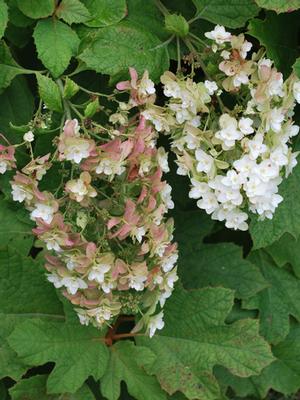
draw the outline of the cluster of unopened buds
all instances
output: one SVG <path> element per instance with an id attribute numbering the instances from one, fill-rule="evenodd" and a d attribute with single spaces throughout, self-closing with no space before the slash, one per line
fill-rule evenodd
<path id="1" fill-rule="evenodd" d="M 147 120 L 151 121 L 157 130 L 171 136 L 173 151 L 177 154 L 178 175 L 188 175 L 192 185 L 189 196 L 197 200 L 197 206 L 211 215 L 214 220 L 225 221 L 226 227 L 238 230 L 248 230 L 249 212 L 256 214 L 260 220 L 267 218 L 272 219 L 275 210 L 283 198 L 278 192 L 278 188 L 283 179 L 289 175 L 297 163 L 298 152 L 291 152 L 290 139 L 299 133 L 299 126 L 295 125 L 292 119 L 296 102 L 300 103 L 300 82 L 293 73 L 285 82 L 282 73 L 278 72 L 271 60 L 263 57 L 263 52 L 254 53 L 248 61 L 247 56 L 252 47 L 242 34 L 236 36 L 226 32 L 224 27 L 216 26 L 214 30 L 204 35 L 213 42 L 211 48 L 210 57 L 218 67 L 214 74 L 215 80 L 209 79 L 197 83 L 191 78 L 167 72 L 161 77 L 164 93 L 168 100 L 164 108 L 149 104 L 142 113 Z M 231 111 L 225 107 L 220 96 L 223 91 L 228 92 L 237 99 Z"/>
<path id="2" fill-rule="evenodd" d="M 60 134 L 54 141 L 56 152 L 35 158 L 32 149 L 34 134 L 30 131 L 24 135 L 24 142 L 30 149 L 32 161 L 14 175 L 11 183 L 13 200 L 24 204 L 36 226 L 33 231 L 48 250 L 47 261 L 48 278 L 74 305 L 82 324 L 100 327 L 112 324 L 119 314 L 140 315 L 135 330 L 145 329 L 150 336 L 163 327 L 163 307 L 177 280 L 176 263 L 178 257 L 176 244 L 172 243 L 173 221 L 166 219 L 166 213 L 175 206 L 171 198 L 171 188 L 162 178 L 162 174 L 169 171 L 167 154 L 163 148 L 156 148 L 159 131 L 171 136 L 171 146 L 177 157 L 178 175 L 188 175 L 191 181 L 190 197 L 198 200 L 197 205 L 217 220 L 224 221 L 228 228 L 247 230 L 249 212 L 258 214 L 260 219 L 271 218 L 277 206 L 283 199 L 278 193 L 278 186 L 291 172 L 296 163 L 297 154 L 291 151 L 290 139 L 298 134 L 299 128 L 292 119 L 295 102 L 300 102 L 300 81 L 292 74 L 284 83 L 282 75 L 260 51 L 247 60 L 251 45 L 242 35 L 235 36 L 225 31 L 224 27 L 216 26 L 214 30 L 204 35 L 214 42 L 206 54 L 218 66 L 212 78 L 207 73 L 207 79 L 196 83 L 191 76 L 166 72 L 160 77 L 167 100 L 164 106 L 155 105 L 155 88 L 146 71 L 139 80 L 135 70 L 130 68 L 131 81 L 119 82 L 116 89 L 130 93 L 128 102 L 119 102 L 119 107 L 109 118 L 110 123 L 100 132 L 79 125 L 76 119 L 67 119 Z M 0 174 L 16 168 L 15 147 L 8 143 L 0 146 Z M 61 182 L 55 190 L 47 190 L 47 173 L 54 165 L 61 176 Z M 224 90 L 237 98 L 236 105 L 229 110 L 220 98 Z M 39 189 L 42 179 L 44 191 Z"/>

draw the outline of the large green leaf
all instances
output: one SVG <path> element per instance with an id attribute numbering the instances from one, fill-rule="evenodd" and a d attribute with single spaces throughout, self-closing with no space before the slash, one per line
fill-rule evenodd
<path id="1" fill-rule="evenodd" d="M 255 0 L 258 6 L 266 9 L 275 11 L 278 13 L 291 12 L 300 8 L 300 1 L 298 0 Z"/>
<path id="2" fill-rule="evenodd" d="M 79 58 L 86 63 L 87 67 L 101 73 L 112 75 L 118 75 L 118 77 L 128 77 L 128 68 L 133 67 L 141 74 L 148 69 L 151 79 L 158 80 L 162 72 L 168 69 L 169 61 L 167 51 L 164 47 L 159 47 L 160 43 L 159 39 L 149 32 L 130 25 L 125 23 L 117 24 L 119 25 L 102 28 L 97 35 L 88 48 L 85 49 Z"/>
<path id="3" fill-rule="evenodd" d="M 220 399 L 220 394 L 217 382 L 212 372 L 214 365 L 223 365 L 236 375 L 245 377 L 258 373 L 273 360 L 269 346 L 258 334 L 258 321 L 247 319 L 241 320 L 231 324 L 225 324 L 224 321 L 233 304 L 233 291 L 222 288 L 208 288 L 188 292 L 178 289 L 172 296 L 165 306 L 165 328 L 150 339 L 139 337 L 138 342 L 142 345 L 150 348 L 158 357 L 152 366 L 145 366 L 147 372 L 156 375 L 162 387 L 170 394 L 179 391 L 183 392 L 188 399 Z"/>
<path id="4" fill-rule="evenodd" d="M 265 288 L 267 283 L 258 269 L 247 260 L 243 259 L 242 250 L 240 247 L 230 243 L 215 244 L 203 245 L 193 252 L 185 252 L 180 262 L 180 273 L 182 277 L 185 288 L 196 288 L 208 286 L 223 286 L 235 290 L 237 297 L 242 298 L 253 296 L 257 292 Z"/>
<path id="5" fill-rule="evenodd" d="M 134 398 L 141 400 L 166 400 L 166 395 L 162 390 L 155 377 L 147 375 L 141 366 L 154 364 L 153 363 L 156 357 L 154 353 L 150 349 L 139 346 L 135 346 L 133 342 L 126 341 L 122 341 L 117 343 L 110 348 L 110 359 L 107 370 L 101 379 L 101 392 L 108 400 L 118 400 L 120 397 L 120 384 L 123 380 L 127 385 L 128 391 Z"/>
<path id="6" fill-rule="evenodd" d="M 125 17 L 127 12 L 126 1 L 124 0 L 113 0 L 115 1 L 107 0 L 82 0 L 86 7 L 89 11 L 92 18 L 84 23 L 86 26 L 93 27 L 101 27 L 115 24 L 121 20 Z"/>
<path id="7" fill-rule="evenodd" d="M 250 20 L 248 33 L 258 39 L 263 46 L 265 46 L 267 52 L 267 56 L 274 61 L 277 68 L 287 76 L 291 71 L 292 66 L 298 54 L 298 38 L 297 40 L 299 25 L 298 23 L 299 19 L 299 13 L 284 14 L 276 15 L 275 13 L 269 12 L 265 20 L 256 19 Z"/>
<path id="8" fill-rule="evenodd" d="M 41 0 L 43 1 L 37 0 L 17 0 L 17 2 L 18 6 L 22 13 L 26 15 L 28 17 L 36 19 L 43 18 L 50 16 L 54 11 L 56 3 L 55 0 Z"/>
<path id="9" fill-rule="evenodd" d="M 230 386 L 234 390 L 237 395 L 242 397 L 253 396 L 256 398 L 265 398 L 267 395 L 270 389 L 272 389 L 285 395 L 295 394 L 300 388 L 300 325 L 291 325 L 291 331 L 284 341 L 273 347 L 273 353 L 276 358 L 274 362 L 264 369 L 259 376 L 254 376 L 250 378 L 239 378 L 234 376 L 224 369 L 218 369 L 217 374 L 218 378 L 226 387 Z"/>
<path id="10" fill-rule="evenodd" d="M 265 249 L 271 256 L 278 266 L 281 267 L 288 263 L 293 267 L 293 270 L 296 276 L 300 279 L 300 245 L 299 236 L 297 240 L 289 234 L 284 234 L 281 238 L 270 246 Z"/>
<path id="11" fill-rule="evenodd" d="M 0 218 L 1 222 L 0 227 L 0 242 L 1 246 L 13 245 L 17 248 L 19 252 L 25 255 L 28 254 L 33 243 L 33 236 L 32 231 L 33 224 L 30 220 L 26 212 L 18 207 L 16 204 L 6 201 L 0 198 Z"/>
<path id="12" fill-rule="evenodd" d="M 61 304 L 58 300 L 51 284 L 46 281 L 44 273 L 44 268 L 38 263 L 33 260 L 18 253 L 15 248 L 8 247 L 0 248 L 0 308 L 1 312 L 0 325 L 0 378 L 6 375 L 18 380 L 28 367 L 22 360 L 18 359 L 16 353 L 9 346 L 6 339 L 11 333 L 16 325 L 27 319 L 34 318 L 40 318 L 64 320 Z M 0 205 L 0 210 L 6 210 Z M 11 224 L 15 220 L 12 217 Z M 2 245 L 4 241 L 1 236 Z"/>
<path id="13" fill-rule="evenodd" d="M 225 1 L 221 0 L 192 0 L 197 9 L 197 16 L 207 20 L 214 23 L 223 25 L 231 28 L 235 28 L 239 27 L 244 26 L 247 21 L 257 15 L 259 11 L 259 9 L 252 0 L 229 0 Z"/>
<path id="14" fill-rule="evenodd" d="M 78 323 L 67 323 L 52 322 L 35 319 L 36 320 L 28 320 L 23 323 L 18 325 L 8 339 L 10 345 L 27 364 L 32 365 L 41 365 L 50 361 L 55 362 L 56 366 L 50 375 L 47 384 L 47 389 L 48 393 L 75 393 L 89 376 L 93 376 L 96 380 L 100 378 L 105 371 L 107 364 L 109 355 L 108 350 L 103 341 L 103 337 L 100 331 L 91 327 L 82 326 Z"/>
<path id="15" fill-rule="evenodd" d="M 47 379 L 47 375 L 38 375 L 25 379 L 23 379 L 12 387 L 9 391 L 12 400 L 23 400 L 27 399 L 34 400 L 95 400 L 94 396 L 90 390 L 87 385 L 82 386 L 76 393 L 72 394 L 55 395 L 47 394 L 46 385 Z"/>
<path id="16" fill-rule="evenodd" d="M 91 15 L 88 10 L 82 3 L 81 1 L 77 0 L 62 0 L 59 5 L 56 11 L 56 15 L 60 18 L 62 19 L 69 24 L 76 23 L 81 23 L 91 19 Z"/>
<path id="17" fill-rule="evenodd" d="M 268 246 L 280 238 L 285 233 L 289 233 L 296 238 L 300 235 L 300 209 L 299 205 L 300 191 L 300 187 L 299 183 L 300 179 L 300 165 L 298 164 L 291 175 L 280 185 L 280 193 L 284 199 L 275 212 L 273 219 L 269 220 L 259 221 L 255 219 L 252 220 L 250 226 L 250 231 L 253 241 L 255 249 Z"/>
<path id="18" fill-rule="evenodd" d="M 0 101 L 1 105 L 0 110 L 0 131 L 6 135 L 8 135 L 10 140 L 10 123 L 17 125 L 22 125 L 28 123 L 31 119 L 33 114 L 34 106 L 34 102 L 32 94 L 28 87 L 27 83 L 24 77 L 18 75 L 12 82 L 10 86 L 0 95 Z"/>
<path id="19" fill-rule="evenodd" d="M 7 45 L 3 42 L 1 42 L 0 45 L 0 91 L 9 86 L 12 80 L 18 75 L 23 73 L 25 71 L 16 62 L 13 58 Z"/>
<path id="20" fill-rule="evenodd" d="M 8 11 L 7 6 L 4 0 L 0 0 L 0 40 L 3 36 L 8 22 Z"/>
<path id="21" fill-rule="evenodd" d="M 276 344 L 283 340 L 289 333 L 289 316 L 291 315 L 300 322 L 300 281 L 288 271 L 282 268 L 279 268 L 273 263 L 271 258 L 263 251 L 253 253 L 250 259 L 260 268 L 270 287 L 265 289 L 252 298 L 248 300 L 243 301 L 243 306 L 249 309 L 258 309 L 260 320 L 260 333 L 271 343 Z"/>
<path id="22" fill-rule="evenodd" d="M 71 57 L 76 55 L 77 53 L 79 43 L 79 39 L 74 31 L 67 25 L 56 19 L 48 19 L 39 21 L 36 26 L 33 34 L 39 57 L 43 63 L 50 71 L 54 77 L 60 76 L 65 70 L 68 67 Z"/>

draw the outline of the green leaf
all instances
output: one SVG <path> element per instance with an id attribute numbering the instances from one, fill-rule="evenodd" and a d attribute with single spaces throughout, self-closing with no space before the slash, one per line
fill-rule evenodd
<path id="1" fill-rule="evenodd" d="M 180 271 L 185 288 L 196 288 L 208 286 L 221 286 L 235 290 L 237 298 L 245 298 L 250 297 L 266 287 L 267 283 L 258 269 L 251 263 L 247 260 L 243 259 L 242 250 L 240 247 L 230 243 L 216 243 L 218 244 L 203 245 L 193 252 L 185 252 L 179 263 L 181 267 Z"/>
<path id="2" fill-rule="evenodd" d="M 180 37 L 184 37 L 188 35 L 189 29 L 189 25 L 185 18 L 181 15 L 173 14 L 167 14 L 165 18 L 165 26 L 167 30 L 167 31 Z"/>
<path id="3" fill-rule="evenodd" d="M 259 11 L 259 9 L 252 0 L 227 0 L 226 2 L 218 0 L 192 0 L 197 9 L 197 17 L 205 19 L 216 24 L 220 24 L 231 28 L 235 28 L 244 26 L 247 21 L 257 15 Z"/>
<path id="4" fill-rule="evenodd" d="M 88 118 L 91 118 L 99 109 L 99 102 L 98 98 L 94 100 L 87 105 L 84 111 L 84 116 Z"/>
<path id="5" fill-rule="evenodd" d="M 27 255 L 31 248 L 33 244 L 33 236 L 32 231 L 33 224 L 30 220 L 26 212 L 21 209 L 14 203 L 9 202 L 3 199 L 0 199 L 0 218 L 1 222 L 0 227 L 0 240 L 1 246 L 5 246 L 11 244 L 15 246 L 22 254 Z M 1 312 L 3 311 L 1 308 Z"/>
<path id="6" fill-rule="evenodd" d="M 101 380 L 101 392 L 108 400 L 118 400 L 120 397 L 120 384 L 123 380 L 127 386 L 129 394 L 135 398 L 141 400 L 166 400 L 166 395 L 161 389 L 155 377 L 152 377 L 146 374 L 142 367 L 142 366 L 152 364 L 156 357 L 149 348 L 135 346 L 133 342 L 127 341 L 120 341 L 111 347 L 111 354 L 107 369 Z"/>
<path id="7" fill-rule="evenodd" d="M 57 396 L 48 394 L 46 389 L 47 375 L 37 375 L 26 379 L 22 379 L 20 382 L 18 382 L 9 390 L 12 400 L 23 400 L 27 399 L 34 400 L 95 400 L 94 396 L 90 390 L 87 385 L 82 386 L 76 393 L 72 394 L 66 394 Z"/>
<path id="8" fill-rule="evenodd" d="M 92 17 L 92 19 L 84 23 L 90 27 L 101 27 L 116 24 L 125 17 L 127 11 L 126 2 L 125 0 L 113 0 L 115 1 L 107 0 L 82 0 L 89 12 Z"/>
<path id="9" fill-rule="evenodd" d="M 291 331 L 284 341 L 273 347 L 273 353 L 276 358 L 274 362 L 264 369 L 259 376 L 254 376 L 250 378 L 239 378 L 234 376 L 224 369 L 218 370 L 217 374 L 218 378 L 223 382 L 226 387 L 230 386 L 238 396 L 244 397 L 249 396 L 254 396 L 257 398 L 265 398 L 267 395 L 270 389 L 272 389 L 285 395 L 290 395 L 296 393 L 300 388 L 300 324 L 295 324 L 291 326 Z"/>
<path id="10" fill-rule="evenodd" d="M 82 3 L 81 1 L 77 0 L 62 0 L 57 9 L 56 12 L 57 17 L 61 18 L 62 19 L 69 24 L 86 22 L 87 20 L 91 19 L 91 15 L 88 10 Z"/>
<path id="11" fill-rule="evenodd" d="M 273 219 L 269 220 L 259 221 L 253 218 L 250 224 L 250 231 L 254 245 L 254 249 L 265 247 L 271 244 L 280 238 L 285 233 L 289 233 L 296 238 L 300 235 L 300 209 L 299 205 L 300 191 L 300 187 L 299 183 L 300 179 L 300 165 L 298 164 L 293 171 L 293 172 L 288 178 L 284 180 L 280 187 L 279 193 L 283 196 L 284 200 L 278 207 L 275 212 Z"/>
<path id="12" fill-rule="evenodd" d="M 32 94 L 28 87 L 26 80 L 23 76 L 17 76 L 12 82 L 10 86 L 0 95 L 0 101 L 1 105 L 0 110 L 0 131 L 4 133 L 9 140 L 13 142 L 20 142 L 20 135 L 13 134 L 9 124 L 20 125 L 27 124 L 32 118 L 34 107 L 34 102 Z"/>
<path id="13" fill-rule="evenodd" d="M 248 309 L 258 309 L 260 321 L 260 333 L 271 343 L 276 344 L 283 340 L 289 333 L 289 317 L 290 315 L 300 321 L 300 281 L 293 276 L 290 272 L 282 268 L 278 268 L 267 254 L 260 251 L 252 254 L 250 260 L 260 267 L 261 272 L 269 284 L 269 288 L 265 289 L 252 298 L 248 300 L 243 301 L 243 306 Z"/>
<path id="14" fill-rule="evenodd" d="M 14 25 L 17 27 L 26 27 L 34 23 L 34 20 L 24 15 L 19 9 L 17 4 L 17 0 L 8 0 L 7 3 L 9 7 L 9 21 Z"/>
<path id="15" fill-rule="evenodd" d="M 79 58 L 86 63 L 87 67 L 101 73 L 112 75 L 116 75 L 124 77 L 128 77 L 128 67 L 134 67 L 140 75 L 147 69 L 152 79 L 158 80 L 162 72 L 168 69 L 169 63 L 169 59 L 166 49 L 162 47 L 157 47 L 160 43 L 159 39 L 146 30 L 142 30 L 124 23 L 121 23 L 116 26 L 108 27 L 101 29 L 89 47 L 83 51 Z"/>
<path id="16" fill-rule="evenodd" d="M 10 85 L 12 81 L 16 76 L 21 74 L 26 73 L 26 69 L 24 69 L 19 65 L 16 62 L 13 58 L 8 47 L 4 42 L 0 42 L 0 91 L 1 91 Z"/>
<path id="17" fill-rule="evenodd" d="M 146 372 L 156 375 L 163 389 L 172 394 L 177 391 L 183 392 L 188 399 L 213 399 L 220 398 L 220 393 L 217 382 L 212 372 L 213 367 L 217 364 L 225 366 L 234 374 L 245 377 L 258 373 L 274 359 L 268 345 L 258 334 L 258 321 L 247 319 L 241 320 L 229 325 L 224 323 L 225 319 L 233 305 L 233 291 L 222 288 L 208 288 L 189 292 L 177 289 L 165 306 L 165 328 L 150 339 L 146 338 L 138 338 L 138 343 L 149 348 L 158 356 L 152 366 L 145 366 Z"/>
<path id="18" fill-rule="evenodd" d="M 55 0 L 17 0 L 17 2 L 18 6 L 22 13 L 26 15 L 28 17 L 35 19 L 44 18 L 49 16 L 53 14 L 55 7 L 56 3 Z"/>
<path id="19" fill-rule="evenodd" d="M 41 74 L 37 73 L 36 75 L 37 79 L 40 96 L 43 101 L 48 108 L 53 111 L 62 112 L 63 108 L 62 105 L 62 101 L 60 91 L 58 86 L 52 79 L 45 76 Z"/>
<path id="20" fill-rule="evenodd" d="M 0 0 L 0 40 L 3 36 L 8 22 L 8 8 L 4 0 Z"/>
<path id="21" fill-rule="evenodd" d="M 76 55 L 77 53 L 79 43 L 79 39 L 74 31 L 68 26 L 62 22 L 55 19 L 40 20 L 36 26 L 33 34 L 39 57 L 43 63 L 50 71 L 55 78 L 60 76 L 65 70 L 68 67 L 71 57 Z"/>
<path id="22" fill-rule="evenodd" d="M 31 318 L 64 319 L 60 302 L 57 298 L 52 286 L 45 278 L 44 269 L 40 264 L 30 258 L 18 253 L 15 248 L 7 247 L 0 249 L 0 309 L 2 314 L 0 318 L 0 377 L 9 376 L 15 379 L 19 379 L 24 373 L 28 367 L 23 361 L 18 359 L 16 353 L 9 346 L 6 339 L 12 332 L 15 326 L 27 319 Z M 5 213 L 5 208 L 1 205 L 0 210 Z M 5 239 L 1 236 L 0 240 L 3 245 Z M 11 223 L 13 226 L 14 220 L 12 215 Z"/>
<path id="23" fill-rule="evenodd" d="M 47 362 L 55 362 L 55 367 L 49 377 L 47 384 L 47 393 L 75 393 L 89 376 L 93 376 L 97 381 L 104 373 L 107 365 L 109 353 L 107 348 L 104 344 L 100 331 L 96 329 L 72 323 L 62 323 L 37 320 L 29 320 L 17 326 L 8 339 L 10 345 L 27 364 L 34 365 L 41 365 Z"/>
<path id="24" fill-rule="evenodd" d="M 266 9 L 275 11 L 278 13 L 291 12 L 296 10 L 300 8 L 300 1 L 298 0 L 255 0 L 258 6 Z"/>
<path id="25" fill-rule="evenodd" d="M 284 234 L 281 238 L 270 246 L 265 249 L 271 256 L 275 262 L 279 267 L 283 267 L 285 264 L 289 263 L 293 268 L 295 274 L 300 280 L 300 246 L 299 237 L 297 240 L 289 234 Z"/>
<path id="26" fill-rule="evenodd" d="M 298 58 L 294 64 L 293 67 L 294 71 L 298 77 L 299 79 L 300 77 L 300 58 Z"/>
<path id="27" fill-rule="evenodd" d="M 298 13 L 284 14 L 280 15 L 270 12 L 267 15 L 266 20 L 254 19 L 249 22 L 249 28 L 248 33 L 258 39 L 261 45 L 265 46 L 267 52 L 267 56 L 274 61 L 275 64 L 278 69 L 287 76 L 291 73 L 291 68 L 298 55 L 297 40 L 299 15 Z"/>
<path id="28" fill-rule="evenodd" d="M 63 97 L 67 99 L 69 99 L 73 97 L 79 90 L 79 86 L 72 80 L 68 77 L 67 77 L 65 81 L 65 83 L 63 93 Z"/>

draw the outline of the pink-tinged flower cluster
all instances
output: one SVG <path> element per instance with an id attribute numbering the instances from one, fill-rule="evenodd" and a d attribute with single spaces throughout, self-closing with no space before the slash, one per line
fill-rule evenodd
<path id="1" fill-rule="evenodd" d="M 0 144 L 0 174 L 4 174 L 7 170 L 10 170 L 16 167 L 15 151 L 14 147 L 10 145 L 6 146 Z"/>
<path id="2" fill-rule="evenodd" d="M 136 108 L 136 113 L 127 125 L 109 127 L 106 133 L 97 140 L 93 139 L 86 129 L 82 134 L 77 120 L 67 120 L 62 133 L 53 141 L 57 148 L 50 161 L 49 154 L 32 160 L 21 172 L 17 171 L 11 183 L 13 199 L 23 204 L 36 224 L 34 233 L 47 250 L 46 260 L 47 278 L 73 304 L 82 324 L 100 327 L 111 324 L 120 313 L 140 314 L 137 329 L 145 328 L 151 335 L 163 326 L 162 309 L 167 298 L 171 295 L 177 276 L 175 265 L 178 257 L 176 244 L 172 243 L 173 222 L 164 218 L 169 209 L 174 207 L 170 194 L 171 188 L 162 178 L 163 171 L 168 171 L 167 153 L 161 148 L 156 148 L 157 133 Z M 136 72 L 131 68 L 131 82 L 117 84 L 119 89 L 129 89 L 131 94 L 128 109 L 152 102 L 155 90 L 146 72 L 139 81 Z M 61 183 L 52 191 L 39 191 L 39 183 L 55 163 L 61 171 Z M 12 150 L 7 150 L 7 154 L 13 155 Z"/>

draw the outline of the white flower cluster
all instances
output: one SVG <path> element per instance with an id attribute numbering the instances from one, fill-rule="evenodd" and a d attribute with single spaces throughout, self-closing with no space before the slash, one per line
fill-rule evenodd
<path id="1" fill-rule="evenodd" d="M 149 104 L 142 114 L 158 128 L 171 135 L 173 149 L 177 156 L 178 175 L 189 175 L 192 185 L 189 196 L 197 200 L 197 206 L 211 215 L 214 220 L 225 221 L 226 227 L 237 230 L 247 230 L 249 212 L 257 214 L 259 219 L 272 218 L 276 208 L 283 199 L 278 193 L 278 187 L 284 178 L 288 176 L 297 163 L 297 152 L 293 152 L 290 143 L 292 137 L 298 134 L 299 128 L 292 119 L 295 102 L 300 102 L 300 82 L 293 74 L 284 82 L 282 74 L 273 67 L 273 62 L 257 54 L 253 54 L 251 60 L 245 60 L 252 46 L 242 35 L 235 36 L 225 31 L 224 27 L 218 26 L 211 32 L 207 32 L 205 36 L 214 41 L 212 48 L 212 57 L 219 57 L 219 70 L 225 74 L 217 81 L 194 82 L 191 77 L 183 77 L 167 72 L 161 77 L 165 96 L 170 100 L 164 108 Z M 234 94 L 238 100 L 232 111 L 225 107 L 220 96 L 224 89 Z"/>

